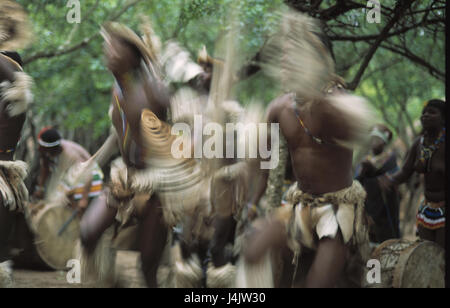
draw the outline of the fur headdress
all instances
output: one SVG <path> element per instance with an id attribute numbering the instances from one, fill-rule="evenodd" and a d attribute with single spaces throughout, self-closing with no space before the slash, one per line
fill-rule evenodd
<path id="1" fill-rule="evenodd" d="M 142 33 L 142 40 L 146 47 L 149 53 L 150 58 L 152 62 L 159 65 L 161 53 L 162 44 L 160 39 L 154 32 L 152 24 L 148 16 L 141 15 L 140 18 L 141 19 L 140 30 Z"/>
<path id="2" fill-rule="evenodd" d="M 203 45 L 201 49 L 199 50 L 197 60 L 198 64 L 202 66 L 202 67 L 207 66 L 211 66 L 211 67 L 215 65 L 223 66 L 224 65 L 224 61 L 214 58 L 209 55 L 207 51 L 206 46 Z"/>
<path id="3" fill-rule="evenodd" d="M 0 50 L 17 50 L 26 47 L 31 41 L 32 36 L 31 27 L 27 14 L 20 5 L 15 2 L 8 0 L 0 0 Z"/>
<path id="4" fill-rule="evenodd" d="M 19 71 L 14 73 L 14 82 L 4 81 L 0 84 L 0 103 L 7 102 L 11 103 L 7 105 L 7 112 L 10 117 L 16 116 L 26 111 L 29 105 L 33 100 L 33 95 L 31 89 L 33 85 L 33 81 L 31 77 L 25 73 Z"/>
<path id="5" fill-rule="evenodd" d="M 191 58 L 190 54 L 175 41 L 168 41 L 165 45 L 164 51 L 161 57 L 161 62 L 164 68 L 164 71 L 167 79 L 172 82 L 187 82 L 195 77 L 204 71 L 202 67 L 194 61 Z"/>
<path id="6" fill-rule="evenodd" d="M 104 24 L 100 32 L 103 37 L 107 42 L 111 40 L 112 37 L 115 37 L 124 41 L 128 43 L 137 48 L 140 53 L 142 58 L 147 65 L 158 75 L 158 70 L 155 64 L 154 60 L 156 56 L 153 52 L 149 47 L 146 42 L 145 42 L 132 30 L 126 26 L 122 24 L 115 22 L 108 22 Z"/>
<path id="7" fill-rule="evenodd" d="M 323 97 L 323 91 L 332 80 L 335 72 L 334 63 L 330 51 L 322 39 L 323 34 L 319 25 L 316 20 L 306 15 L 292 11 L 288 11 L 282 15 L 282 19 L 279 30 L 268 43 L 264 49 L 262 55 L 262 66 L 267 74 L 280 82 L 285 91 L 297 93 L 297 96 L 307 99 L 311 99 Z"/>

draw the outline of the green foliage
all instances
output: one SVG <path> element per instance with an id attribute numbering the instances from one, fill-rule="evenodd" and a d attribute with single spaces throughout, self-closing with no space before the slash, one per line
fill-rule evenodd
<path id="1" fill-rule="evenodd" d="M 240 34 L 238 40 L 240 63 L 245 64 L 260 50 L 267 38 L 275 30 L 277 18 L 276 9 L 283 6 L 283 0 L 162 0 L 155 1 L 117 0 L 81 0 L 81 24 L 69 24 L 65 18 L 69 10 L 66 0 L 41 1 L 19 0 L 29 13 L 34 27 L 35 40 L 31 47 L 21 53 L 26 62 L 25 68 L 35 79 L 35 103 L 33 107 L 37 128 L 50 124 L 59 124 L 65 132 L 76 131 L 76 136 L 86 135 L 100 144 L 110 125 L 107 113 L 110 100 L 110 90 L 113 80 L 103 63 L 102 40 L 98 32 L 102 23 L 114 19 L 138 30 L 140 13 L 149 16 L 155 30 L 162 40 L 176 39 L 196 57 L 198 51 L 204 44 L 212 55 L 217 41 L 229 27 L 231 3 L 236 3 L 240 12 L 239 21 Z M 444 97 L 444 84 L 430 75 L 424 68 L 416 65 L 406 58 L 380 47 L 371 61 L 356 92 L 365 95 L 379 111 L 381 117 L 391 125 L 405 125 L 419 117 L 423 101 L 433 97 Z M 411 51 L 425 59 L 434 66 L 444 71 L 444 34 L 431 32 L 427 27 L 418 27 L 402 35 L 389 38 L 389 43 L 400 45 L 407 44 Z M 327 29 L 340 36 L 359 35 L 371 35 L 381 32 L 387 21 L 382 19 L 382 24 L 367 24 L 365 9 L 351 11 L 327 23 Z M 336 57 L 338 71 L 349 81 L 353 78 L 365 53 L 370 46 L 369 42 L 334 41 L 333 49 Z M 246 105 L 252 98 L 266 105 L 279 94 L 275 84 L 260 72 L 236 86 L 236 97 Z M 431 1 L 415 1 L 414 10 L 420 10 L 426 7 Z M 396 0 L 382 1 L 383 6 L 393 8 Z M 321 9 L 334 5 L 334 1 L 322 1 Z M 81 45 L 70 52 L 59 53 L 77 45 Z M 403 27 L 414 22 L 406 17 Z M 353 25 L 350 27 L 339 27 L 343 23 Z M 406 114 L 398 117 L 406 109 Z M 87 39 L 87 44 L 80 44 Z"/>

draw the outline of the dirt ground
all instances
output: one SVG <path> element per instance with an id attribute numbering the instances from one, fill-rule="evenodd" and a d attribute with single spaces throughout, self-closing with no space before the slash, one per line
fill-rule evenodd
<path id="1" fill-rule="evenodd" d="M 91 288 L 98 287 L 97 285 L 89 284 L 72 284 L 68 283 L 66 278 L 67 272 L 63 271 L 38 271 L 19 269 L 15 269 L 13 273 L 14 283 L 14 288 Z M 143 288 L 145 285 L 141 274 L 138 268 L 139 253 L 131 251 L 117 251 L 116 267 L 117 279 L 115 287 L 128 288 Z"/>

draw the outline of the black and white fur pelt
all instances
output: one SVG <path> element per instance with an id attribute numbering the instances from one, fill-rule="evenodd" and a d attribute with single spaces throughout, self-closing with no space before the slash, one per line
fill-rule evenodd
<path id="1" fill-rule="evenodd" d="M 33 95 L 31 89 L 33 85 L 33 81 L 31 77 L 27 74 L 23 72 L 14 72 L 14 82 L 6 81 L 0 82 L 0 99 L 1 105 L 6 104 L 6 111 L 9 117 L 14 117 L 26 112 L 28 106 L 32 103 L 33 99 Z"/>

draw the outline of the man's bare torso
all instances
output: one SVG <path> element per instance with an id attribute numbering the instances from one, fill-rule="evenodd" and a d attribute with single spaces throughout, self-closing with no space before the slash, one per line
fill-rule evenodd
<path id="1" fill-rule="evenodd" d="M 338 136 L 341 132 L 340 123 L 333 118 L 332 112 L 328 110 L 325 102 L 306 103 L 299 106 L 294 104 L 295 100 L 295 96 L 291 94 L 287 94 L 278 98 L 271 104 L 269 114 L 269 121 L 279 123 L 281 134 L 285 137 L 287 142 L 294 174 L 301 190 L 313 194 L 322 194 L 337 191 L 349 187 L 352 183 L 352 175 L 351 171 L 352 163 L 352 151 L 340 146 L 328 144 L 318 144 L 308 135 L 302 127 L 295 113 L 296 107 L 304 124 L 314 136 L 331 143 L 334 141 L 334 137 Z"/>
<path id="2" fill-rule="evenodd" d="M 119 145 L 120 151 L 126 165 L 140 169 L 145 167 L 145 163 L 143 160 L 143 148 L 140 127 L 142 111 L 149 108 L 160 120 L 165 121 L 167 116 L 166 109 L 157 101 L 166 99 L 163 95 L 160 96 L 157 89 L 158 85 L 154 85 L 151 87 L 147 87 L 145 79 L 139 80 L 125 91 L 116 84 L 113 91 L 113 103 L 112 122 L 116 130 L 119 140 Z"/>

